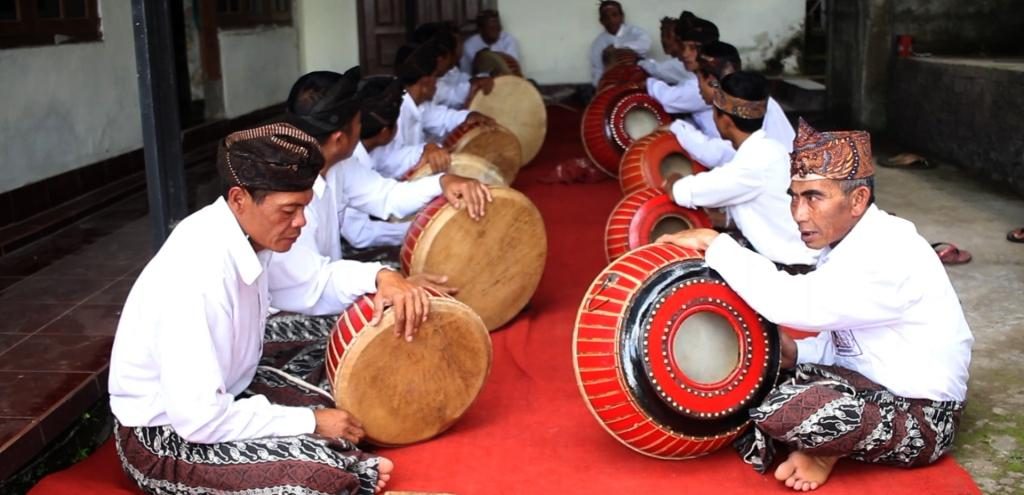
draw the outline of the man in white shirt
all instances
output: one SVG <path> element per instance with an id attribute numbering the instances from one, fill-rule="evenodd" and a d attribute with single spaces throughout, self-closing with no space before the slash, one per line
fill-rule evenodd
<path id="1" fill-rule="evenodd" d="M 607 65 L 619 54 L 626 54 L 636 58 L 646 56 L 650 49 L 652 42 L 650 37 L 643 29 L 625 23 L 625 15 L 621 5 L 618 1 L 610 0 L 602 0 L 599 5 L 599 21 L 604 29 L 593 41 L 590 48 L 589 57 L 592 79 L 592 84 L 596 87 Z"/>
<path id="2" fill-rule="evenodd" d="M 714 122 L 714 111 L 709 108 L 692 113 L 690 117 L 693 123 L 681 119 L 674 122 L 670 128 L 677 137 L 682 147 L 697 161 L 709 168 L 717 167 L 731 160 L 735 153 L 733 146 L 723 138 Z M 740 70 L 742 65 L 739 53 L 733 45 L 718 41 L 701 46 L 698 59 L 699 67 L 697 72 L 700 92 L 703 101 L 710 105 L 716 89 L 720 86 L 720 81 L 729 75 Z M 762 128 L 767 137 L 783 145 L 787 152 L 791 152 L 795 132 L 782 108 L 773 98 L 769 97 Z"/>
<path id="3" fill-rule="evenodd" d="M 126 473 L 147 493 L 374 493 L 382 488 L 394 466 L 389 460 L 359 452 L 354 446 L 365 434 L 357 419 L 323 401 L 290 403 L 248 391 L 263 350 L 264 328 L 270 302 L 265 271 L 272 254 L 290 250 L 305 223 L 303 209 L 313 196 L 311 187 L 324 161 L 315 139 L 287 124 L 273 124 L 228 135 L 219 147 L 217 169 L 224 185 L 223 197 L 183 220 L 140 274 L 126 301 L 115 337 L 110 363 L 109 386 L 118 452 Z M 394 304 L 399 313 L 414 303 L 408 297 L 420 290 L 386 269 L 377 276 L 378 299 Z M 422 318 L 426 314 L 418 309 L 412 316 Z"/>
<path id="4" fill-rule="evenodd" d="M 684 65 L 686 70 L 693 76 L 699 68 L 698 55 L 702 45 L 718 41 L 719 37 L 717 26 L 710 21 L 696 17 L 692 13 L 684 11 L 676 24 L 675 31 L 678 44 L 678 57 Z M 648 78 L 646 83 L 647 91 L 670 114 L 694 113 L 711 109 L 710 105 L 701 98 L 697 80 L 694 76 L 684 78 L 681 82 L 672 85 L 655 78 Z"/>
<path id="5" fill-rule="evenodd" d="M 435 143 L 463 122 L 474 122 L 493 123 L 493 119 L 477 112 L 456 110 L 431 102 L 437 88 L 438 60 L 442 52 L 436 42 L 432 41 L 415 48 L 407 59 L 399 64 L 397 75 L 405 90 L 396 135 L 392 142 L 373 151 L 371 155 L 380 174 L 389 178 L 401 178 L 421 161 L 426 161 L 435 173 L 446 171 L 450 163 L 450 154 Z"/>
<path id="6" fill-rule="evenodd" d="M 911 222 L 890 215 L 873 205 L 874 178 L 869 135 L 865 132 L 818 133 L 801 121 L 793 153 L 791 173 L 792 214 L 808 247 L 823 250 L 814 272 L 794 276 L 778 270 L 771 261 L 738 245 L 732 238 L 704 228 L 663 237 L 662 241 L 705 252 L 706 261 L 751 307 L 773 323 L 819 333 L 817 337 L 795 341 L 781 331 L 782 368 L 793 368 L 760 405 L 749 411 L 756 427 L 735 445 L 747 461 L 762 472 L 772 465 L 773 441 L 788 444 L 793 453 L 775 469 L 775 477 L 797 491 L 813 490 L 825 483 L 838 458 L 908 467 L 931 464 L 952 448 L 965 398 L 973 339 L 957 296 L 939 259 Z"/>
<path id="7" fill-rule="evenodd" d="M 661 18 L 660 32 L 662 49 L 666 55 L 665 59 L 659 61 L 647 58 L 638 61 L 637 64 L 651 77 L 672 85 L 677 84 L 685 79 L 693 77 L 693 73 L 688 71 L 679 57 L 679 44 L 676 37 L 675 29 L 678 19 L 669 17 Z"/>
<path id="8" fill-rule="evenodd" d="M 414 31 L 414 41 L 418 43 L 436 42 L 442 53 L 438 61 L 439 73 L 443 74 L 437 81 L 437 88 L 432 100 L 434 104 L 446 106 L 455 109 L 463 109 L 476 92 L 482 90 L 488 95 L 493 88 L 493 78 L 489 76 L 473 76 L 467 71 L 460 70 L 459 63 L 464 51 L 464 45 L 459 29 L 449 22 L 438 22 L 421 25 Z"/>
<path id="9" fill-rule="evenodd" d="M 518 41 L 510 34 L 504 31 L 500 20 L 499 13 L 495 10 L 487 9 L 481 11 L 476 18 L 477 34 L 473 35 L 466 39 L 459 65 L 462 71 L 468 74 L 472 73 L 474 59 L 480 50 L 487 50 L 504 53 L 521 62 L 519 47 Z"/>
<path id="10" fill-rule="evenodd" d="M 401 90 L 384 79 L 368 84 L 357 95 L 355 82 L 334 72 L 318 71 L 303 76 L 293 85 L 287 104 L 289 121 L 317 139 L 325 161 L 313 187 L 314 197 L 305 210 L 307 224 L 292 249 L 274 256 L 268 269 L 269 288 L 273 306 L 278 309 L 308 315 L 338 315 L 363 294 L 373 292 L 375 276 L 385 267 L 378 263 L 365 263 L 342 259 L 340 232 L 344 232 L 345 210 L 351 209 L 383 218 L 409 215 L 442 193 L 458 208 L 467 208 L 471 217 L 478 220 L 484 213 L 485 203 L 490 200 L 490 191 L 477 181 L 448 174 L 424 178 L 413 182 L 401 182 L 383 178 L 369 167 L 367 154 L 360 141 L 362 121 L 388 120 L 393 126 Z M 409 279 L 416 285 L 431 285 L 444 279 L 428 276 Z M 353 153 L 358 153 L 363 161 L 353 160 Z"/>
<path id="11" fill-rule="evenodd" d="M 737 72 L 724 78 L 714 97 L 714 122 L 719 131 L 737 151 L 730 161 L 704 173 L 684 177 L 674 174 L 666 178 L 666 190 L 677 204 L 689 208 L 725 208 L 729 218 L 758 252 L 777 263 L 788 266 L 813 265 L 817 253 L 804 245 L 800 238 L 798 229 L 789 212 L 789 198 L 785 191 L 789 184 L 789 154 L 781 144 L 768 138 L 762 128 L 768 97 L 767 83 L 761 75 L 745 72 Z"/>

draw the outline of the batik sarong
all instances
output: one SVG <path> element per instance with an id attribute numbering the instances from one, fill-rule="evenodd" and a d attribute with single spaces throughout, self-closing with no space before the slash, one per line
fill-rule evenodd
<path id="1" fill-rule="evenodd" d="M 964 404 L 956 401 L 938 401 L 902 398 L 858 373 L 841 367 L 801 364 L 791 371 L 759 406 L 749 411 L 755 426 L 733 443 L 745 462 L 764 473 L 773 463 L 776 441 L 813 456 L 831 456 L 846 457 L 865 462 L 907 467 L 926 465 L 934 462 L 952 448 Z"/>

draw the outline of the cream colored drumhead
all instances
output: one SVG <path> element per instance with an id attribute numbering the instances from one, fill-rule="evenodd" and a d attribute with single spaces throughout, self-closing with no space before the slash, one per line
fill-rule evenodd
<path id="1" fill-rule="evenodd" d="M 484 158 L 468 153 L 453 153 L 451 157 L 450 173 L 463 177 L 474 179 L 486 185 L 497 186 L 507 186 L 501 173 L 496 166 Z M 409 180 L 414 180 L 431 175 L 431 171 L 429 167 L 423 167 L 418 169 L 410 176 Z"/>
<path id="2" fill-rule="evenodd" d="M 337 407 L 348 411 L 363 423 L 369 440 L 379 445 L 402 445 L 429 439 L 446 430 L 462 416 L 478 395 L 490 370 L 491 360 L 491 343 L 489 334 L 480 318 L 465 305 L 449 298 L 431 297 L 430 316 L 411 343 L 393 335 L 395 321 L 393 311 L 387 310 L 378 326 L 364 328 L 347 347 L 335 373 L 335 393 Z"/>
<path id="3" fill-rule="evenodd" d="M 540 94 L 531 82 L 523 78 L 514 76 L 501 76 L 494 79 L 494 87 L 489 95 L 478 91 L 467 108 L 490 116 L 517 136 L 521 144 L 523 164 L 529 163 L 538 153 L 544 141 L 547 128 L 546 108 Z"/>
<path id="4" fill-rule="evenodd" d="M 684 219 L 680 217 L 670 215 L 658 220 L 653 227 L 650 238 L 653 241 L 658 239 L 661 235 L 677 233 L 684 230 L 692 229 L 693 225 L 688 222 Z"/>
<path id="5" fill-rule="evenodd" d="M 494 166 L 501 175 L 505 184 L 511 184 L 515 179 L 522 164 L 522 150 L 518 137 L 508 129 L 499 125 L 482 125 L 473 127 L 462 135 L 450 149 L 454 153 L 468 153 L 484 158 Z"/>
<path id="6" fill-rule="evenodd" d="M 687 157 L 680 153 L 672 153 L 665 157 L 660 164 L 661 177 L 667 177 L 673 173 L 677 173 L 683 176 L 688 176 L 693 174 L 692 162 Z"/>
<path id="7" fill-rule="evenodd" d="M 627 134 L 635 141 L 657 130 L 661 125 L 656 115 L 649 110 L 641 107 L 632 109 L 627 112 L 625 116 L 624 128 Z"/>
<path id="8" fill-rule="evenodd" d="M 737 335 L 730 324 L 724 317 L 709 311 L 693 313 L 682 322 L 671 343 L 673 359 L 687 377 L 697 383 L 712 384 L 726 379 L 739 365 L 739 343 Z"/>
<path id="9" fill-rule="evenodd" d="M 417 240 L 408 267 L 409 274 L 428 273 L 448 276 L 450 286 L 458 288 L 457 298 L 478 313 L 490 331 L 498 328 L 516 316 L 530 300 L 538 285 L 543 272 L 547 253 L 547 241 L 543 220 L 538 210 L 522 193 L 510 188 L 496 187 L 492 189 L 493 202 L 488 204 L 485 216 L 479 221 L 473 221 L 465 210 L 457 210 L 450 205 L 445 205 L 432 216 Z"/>
<path id="10" fill-rule="evenodd" d="M 472 74 L 490 74 L 494 76 L 509 75 L 521 76 L 520 69 L 514 58 L 510 55 L 490 50 L 480 50 L 476 55 L 472 63 Z"/>

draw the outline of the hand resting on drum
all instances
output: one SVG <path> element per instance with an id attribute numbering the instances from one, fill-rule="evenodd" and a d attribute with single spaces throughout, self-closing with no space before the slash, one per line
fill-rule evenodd
<path id="1" fill-rule="evenodd" d="M 365 431 L 362 425 L 353 415 L 346 411 L 340 409 L 330 408 L 314 409 L 315 423 L 315 434 L 329 438 L 342 438 L 354 444 L 359 443 L 365 435 Z"/>
<path id="2" fill-rule="evenodd" d="M 445 174 L 440 178 L 443 194 L 450 205 L 459 210 L 466 209 L 469 215 L 473 220 L 478 221 L 485 215 L 486 204 L 493 201 L 490 189 L 476 180 L 450 174 Z"/>
<path id="3" fill-rule="evenodd" d="M 490 94 L 494 87 L 494 79 L 491 77 L 478 77 L 470 79 L 470 84 L 471 84 L 469 93 L 464 106 L 469 106 L 470 101 L 471 102 L 478 91 L 482 91 L 486 95 Z"/>
<path id="4" fill-rule="evenodd" d="M 672 244 L 683 248 L 701 251 L 706 251 L 710 244 L 720 233 L 712 229 L 700 228 L 702 229 L 690 229 L 671 234 L 665 234 L 659 237 L 655 242 L 657 243 Z"/>
<path id="5" fill-rule="evenodd" d="M 396 337 L 404 336 L 410 343 L 422 323 L 426 321 L 429 311 L 429 296 L 425 289 L 407 279 L 399 273 L 388 269 L 384 269 L 377 273 L 377 292 L 373 298 L 374 308 L 370 325 L 375 325 L 379 323 L 387 306 L 392 306 L 395 319 L 395 333 Z"/>
<path id="6" fill-rule="evenodd" d="M 416 170 L 424 166 L 429 166 L 433 173 L 440 173 L 448 170 L 451 162 L 451 155 L 448 151 L 434 143 L 429 143 L 425 145 L 419 161 L 411 170 Z"/>
<path id="7" fill-rule="evenodd" d="M 479 123 L 488 125 L 492 125 L 496 124 L 496 120 L 491 117 L 482 113 L 475 111 L 471 111 L 463 122 L 470 124 Z"/>

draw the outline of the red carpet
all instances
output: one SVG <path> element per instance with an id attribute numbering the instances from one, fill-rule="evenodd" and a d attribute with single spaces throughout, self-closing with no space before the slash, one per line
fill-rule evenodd
<path id="1" fill-rule="evenodd" d="M 728 449 L 700 459 L 684 461 L 659 461 L 634 453 L 606 434 L 588 412 L 578 392 L 571 361 L 571 339 L 577 306 L 587 285 L 604 266 L 603 231 L 607 215 L 621 196 L 615 180 L 585 185 L 562 185 L 538 183 L 559 161 L 584 155 L 578 139 L 578 115 L 559 108 L 550 108 L 550 134 L 536 164 L 524 169 L 516 185 L 533 199 L 544 216 L 549 237 L 549 256 L 544 278 L 530 308 L 506 328 L 494 334 L 494 365 L 489 381 L 477 403 L 453 429 L 438 439 L 419 445 L 381 451 L 397 463 L 390 489 L 479 494 L 715 493 L 719 494 L 792 493 L 770 476 L 758 475 Z M 841 461 L 832 478 L 818 493 L 852 495 L 877 494 L 980 494 L 967 472 L 948 456 L 935 465 L 913 471 Z M 68 470 L 48 476 L 31 493 L 35 495 L 135 493 L 121 471 L 112 445 L 108 443 L 93 456 Z"/>

